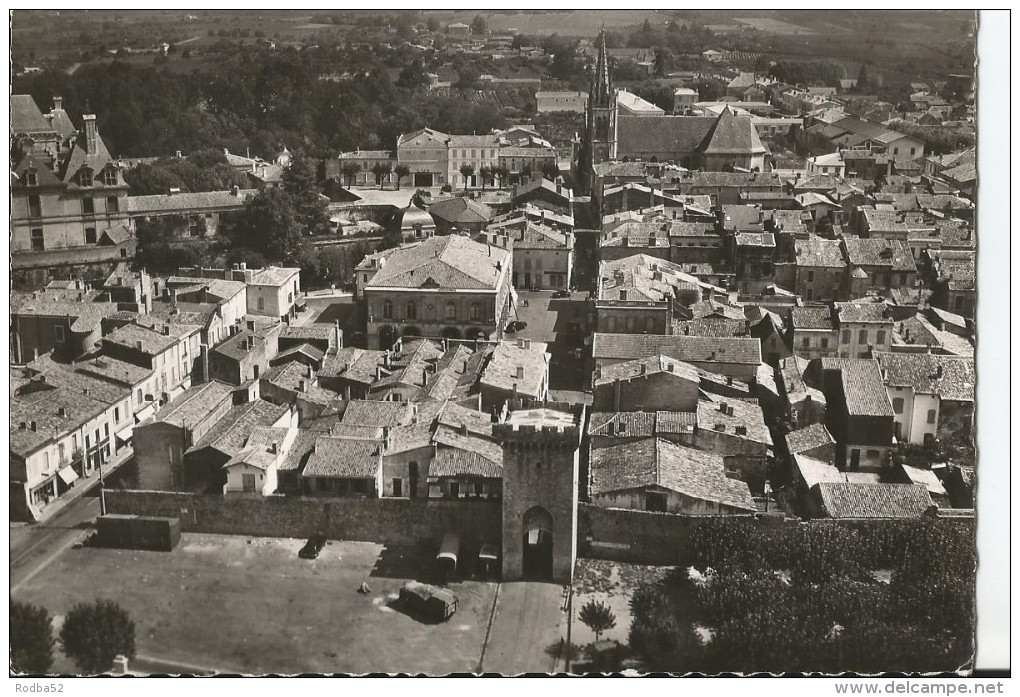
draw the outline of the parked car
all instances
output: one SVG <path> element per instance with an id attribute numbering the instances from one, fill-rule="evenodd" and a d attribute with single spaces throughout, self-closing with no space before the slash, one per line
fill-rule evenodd
<path id="1" fill-rule="evenodd" d="M 311 536 L 299 552 L 299 557 L 303 559 L 316 559 L 327 542 L 326 536 L 320 533 L 316 533 Z"/>
<path id="2" fill-rule="evenodd" d="M 428 620 L 438 622 L 447 620 L 456 612 L 458 604 L 457 596 L 449 590 L 414 581 L 409 581 L 404 583 L 399 592 L 399 601 L 410 614 L 418 615 Z"/>
<path id="3" fill-rule="evenodd" d="M 555 298 L 570 298 L 572 294 L 570 290 L 562 289 L 564 290 L 559 290 L 554 293 L 552 297 Z"/>
<path id="4" fill-rule="evenodd" d="M 515 333 L 526 328 L 527 326 L 527 322 L 516 320 L 508 323 L 505 331 L 508 333 Z"/>

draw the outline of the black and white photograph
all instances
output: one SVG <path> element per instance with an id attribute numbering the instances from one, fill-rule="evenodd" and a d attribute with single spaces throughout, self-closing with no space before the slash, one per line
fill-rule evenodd
<path id="1" fill-rule="evenodd" d="M 1009 110 L 978 139 L 985 89 L 1008 101 L 1008 12 L 990 18 L 1007 26 L 1000 81 L 978 81 L 978 40 L 990 19 L 975 9 L 398 9 L 20 9 L 10 10 L 9 676 L 22 687 L 90 676 L 446 676 L 697 675 L 878 676 L 879 692 L 920 692 L 902 677 L 984 678 L 985 694 L 1008 672 L 1009 580 L 978 604 L 979 573 L 1009 559 L 1009 440 L 1008 419 L 1008 292 L 978 286 L 978 256 L 1008 257 Z M 984 159 L 979 187 L 978 144 L 994 138 L 1000 160 Z M 977 665 L 978 648 L 1005 650 L 1002 663 Z M 977 624 L 988 619 L 1004 633 L 981 643 Z M 978 218 L 978 191 L 999 222 Z M 833 688 L 799 680 L 794 695 Z M 978 554 L 978 527 L 998 552 Z M 978 406 L 978 386 L 1001 390 Z M 997 500 L 995 518 L 976 509 Z"/>

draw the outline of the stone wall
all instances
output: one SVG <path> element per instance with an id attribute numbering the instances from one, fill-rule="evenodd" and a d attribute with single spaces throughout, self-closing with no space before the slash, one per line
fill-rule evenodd
<path id="1" fill-rule="evenodd" d="M 106 490 L 106 500 L 109 513 L 181 518 L 182 531 L 257 536 L 304 538 L 319 530 L 331 538 L 392 544 L 413 544 L 426 541 L 439 542 L 446 532 L 459 532 L 465 544 L 478 544 L 484 542 L 499 544 L 501 540 L 501 508 L 498 503 L 481 501 L 424 501 L 405 499 L 339 499 L 280 497 L 252 498 L 137 490 Z"/>

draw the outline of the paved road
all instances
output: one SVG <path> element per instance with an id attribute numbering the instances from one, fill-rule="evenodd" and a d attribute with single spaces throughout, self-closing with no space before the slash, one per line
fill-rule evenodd
<path id="1" fill-rule="evenodd" d="M 26 583 L 62 552 L 71 546 L 87 533 L 86 524 L 91 524 L 99 513 L 99 498 L 85 495 L 71 503 L 51 519 L 41 524 L 10 524 L 10 591 L 15 590 Z"/>
<path id="2" fill-rule="evenodd" d="M 508 582 L 501 585 L 481 667 L 483 672 L 496 672 L 506 675 L 512 675 L 529 672 L 552 672 L 563 669 L 562 661 L 558 659 L 558 648 L 566 635 L 566 617 L 563 609 L 564 587 L 553 583 L 525 582 Z"/>

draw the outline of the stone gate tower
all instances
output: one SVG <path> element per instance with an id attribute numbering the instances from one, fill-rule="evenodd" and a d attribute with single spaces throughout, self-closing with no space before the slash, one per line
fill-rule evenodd
<path id="1" fill-rule="evenodd" d="M 503 483 L 502 574 L 504 580 L 530 578 L 568 582 L 572 579 L 576 550 L 579 463 L 578 458 L 584 407 L 568 410 L 549 407 L 515 410 L 505 423 L 493 425 L 493 435 L 503 443 Z"/>

